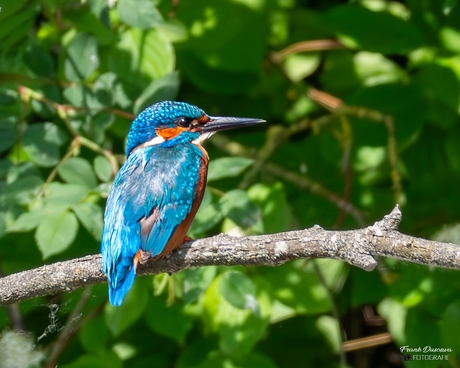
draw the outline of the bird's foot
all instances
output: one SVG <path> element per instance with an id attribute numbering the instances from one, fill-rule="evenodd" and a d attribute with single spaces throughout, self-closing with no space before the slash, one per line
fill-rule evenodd
<path id="1" fill-rule="evenodd" d="M 150 252 L 146 252 L 141 249 L 135 254 L 133 262 L 134 260 L 135 273 L 137 270 L 137 268 L 139 264 L 143 264 L 147 262 L 151 257 L 151 253 Z"/>

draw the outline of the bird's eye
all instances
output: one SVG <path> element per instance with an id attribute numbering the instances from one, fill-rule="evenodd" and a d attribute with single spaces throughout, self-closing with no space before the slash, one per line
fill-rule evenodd
<path id="1" fill-rule="evenodd" d="M 188 118 L 184 117 L 181 117 L 177 119 L 177 125 L 181 126 L 182 127 L 186 128 L 190 126 L 193 120 L 193 119 Z"/>

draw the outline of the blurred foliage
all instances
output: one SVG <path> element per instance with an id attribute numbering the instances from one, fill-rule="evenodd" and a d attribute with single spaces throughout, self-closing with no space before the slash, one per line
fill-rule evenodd
<path id="1" fill-rule="evenodd" d="M 415 235 L 459 242 L 460 234 L 460 7 L 455 0 L 407 1 L 205 0 L 0 0 L 0 268 L 4 275 L 60 260 L 98 252 L 104 203 L 115 174 L 124 159 L 124 142 L 132 117 L 146 106 L 164 99 L 176 99 L 196 104 L 211 114 L 266 118 L 266 125 L 214 136 L 207 145 L 211 159 L 208 190 L 189 234 L 198 238 L 223 231 L 235 235 L 279 232 L 319 224 L 326 228 L 349 229 L 373 223 L 400 203 L 404 211 L 403 231 Z M 460 363 L 460 273 L 387 260 L 371 274 L 333 260 L 292 262 L 277 268 L 208 267 L 186 270 L 179 274 L 139 278 L 122 306 L 114 309 L 106 300 L 106 285 L 97 285 L 87 290 L 24 302 L 19 305 L 20 318 L 9 318 L 6 309 L 0 309 L 0 354 L 17 345 L 4 337 L 21 321 L 37 340 L 36 354 L 31 349 L 31 335 L 16 338 L 28 353 L 21 366 L 34 365 L 42 358 L 45 367 L 135 367 L 221 368 L 328 367 L 348 366 L 365 367 L 402 367 L 399 346 L 453 348 L 448 362 L 412 361 L 410 367 L 457 367 Z M 388 332 L 394 343 L 344 353 L 341 342 Z"/>

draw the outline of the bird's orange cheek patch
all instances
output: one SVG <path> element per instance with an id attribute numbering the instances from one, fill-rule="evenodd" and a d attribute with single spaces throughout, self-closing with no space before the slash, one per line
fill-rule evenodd
<path id="1" fill-rule="evenodd" d="M 160 136 L 166 140 L 168 140 L 176 137 L 184 131 L 185 129 L 178 127 L 174 127 L 176 128 L 157 129 L 155 130 L 157 135 Z"/>
<path id="2" fill-rule="evenodd" d="M 202 115 L 198 120 L 198 122 L 203 124 L 208 122 L 210 120 L 206 115 Z"/>

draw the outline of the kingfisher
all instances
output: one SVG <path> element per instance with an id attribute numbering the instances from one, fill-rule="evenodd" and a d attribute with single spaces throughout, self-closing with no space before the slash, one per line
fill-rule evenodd
<path id="1" fill-rule="evenodd" d="M 216 117 L 207 115 L 202 109 L 186 103 L 173 101 L 163 101 L 146 108 L 133 121 L 127 138 L 126 151 L 126 161 L 120 169 L 116 176 L 108 197 L 104 217 L 104 225 L 101 246 L 103 274 L 107 274 L 109 287 L 109 300 L 112 305 L 119 306 L 134 283 L 137 267 L 152 258 L 156 260 L 179 248 L 183 242 L 190 239 L 186 235 L 200 205 L 202 200 L 206 184 L 208 161 L 208 154 L 202 146 L 203 141 L 218 131 L 265 122 L 261 119 L 252 118 Z"/>

